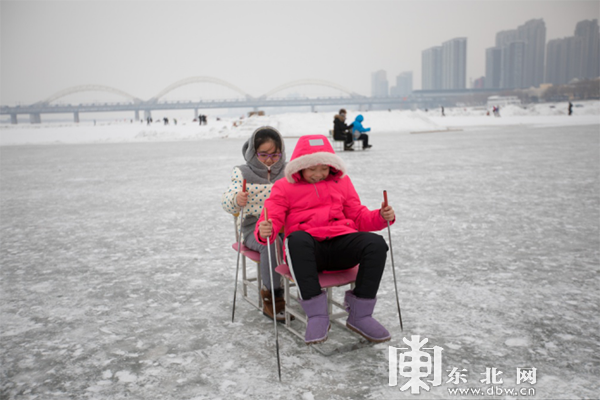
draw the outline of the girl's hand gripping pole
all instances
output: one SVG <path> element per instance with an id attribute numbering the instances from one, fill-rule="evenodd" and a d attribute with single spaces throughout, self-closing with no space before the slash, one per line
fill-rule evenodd
<path id="1" fill-rule="evenodd" d="M 389 221 L 386 221 L 388 230 L 389 241 L 390 253 L 391 257 L 392 269 L 396 298 L 398 312 L 399 320 L 401 331 L 403 331 L 403 326 L 399 301 L 399 298 L 397 286 L 397 281 L 395 272 L 395 268 L 393 254 L 393 250 L 391 236 L 391 232 L 390 225 Z M 384 204 L 384 208 L 388 206 L 387 190 L 383 190 Z"/>

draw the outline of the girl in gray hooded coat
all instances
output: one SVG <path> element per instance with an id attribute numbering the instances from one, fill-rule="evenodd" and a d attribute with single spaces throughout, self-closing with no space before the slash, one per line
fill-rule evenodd
<path id="1" fill-rule="evenodd" d="M 222 208 L 230 214 L 237 215 L 243 209 L 243 222 L 238 218 L 238 232 L 241 224 L 241 232 L 244 245 L 253 250 L 260 252 L 260 268 L 263 284 L 261 291 L 261 296 L 263 300 L 263 313 L 272 319 L 276 313 L 279 320 L 284 320 L 284 309 L 285 305 L 280 275 L 273 270 L 274 281 L 275 301 L 272 298 L 267 246 L 258 243 L 254 235 L 255 226 L 262 212 L 264 202 L 269 196 L 274 182 L 284 177 L 286 162 L 285 148 L 282 136 L 276 129 L 268 126 L 264 126 L 255 130 L 249 139 L 242 147 L 242 151 L 246 164 L 235 166 L 232 172 L 231 182 L 227 191 L 222 195 Z M 271 253 L 271 259 L 275 261 L 275 243 L 269 246 Z M 243 179 L 247 182 L 247 191 L 242 193 Z M 274 302 L 276 312 L 272 308 Z M 273 263 L 273 269 L 277 266 Z"/>

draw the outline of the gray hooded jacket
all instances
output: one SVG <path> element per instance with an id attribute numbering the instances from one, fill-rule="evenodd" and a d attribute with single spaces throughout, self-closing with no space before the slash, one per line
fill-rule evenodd
<path id="1" fill-rule="evenodd" d="M 242 148 L 242 153 L 247 163 L 234 167 L 229 188 L 222 196 L 222 205 L 225 211 L 235 215 L 240 213 L 241 209 L 237 204 L 236 199 L 237 194 L 241 191 L 243 179 L 247 180 L 247 190 L 249 193 L 248 202 L 244 209 L 244 221 L 242 221 L 242 233 L 243 237 L 248 237 L 245 235 L 253 235 L 256 223 L 261 213 L 264 202 L 269 196 L 273 183 L 285 176 L 286 157 L 284 141 L 280 134 L 275 128 L 264 126 L 255 130 L 251 136 Z M 257 159 L 254 143 L 256 134 L 263 129 L 268 129 L 273 131 L 281 137 L 282 149 L 281 148 L 282 155 L 279 161 L 268 167 Z"/>

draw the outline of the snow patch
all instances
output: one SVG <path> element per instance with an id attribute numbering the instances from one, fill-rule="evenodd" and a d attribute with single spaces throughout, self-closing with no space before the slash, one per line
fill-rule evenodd
<path id="1" fill-rule="evenodd" d="M 524 347 L 529 346 L 530 342 L 528 338 L 524 337 L 519 337 L 521 338 L 510 338 L 505 341 L 505 345 L 512 347 Z"/>
<path id="2" fill-rule="evenodd" d="M 115 373 L 115 377 L 119 380 L 119 382 L 125 383 L 129 383 L 134 382 L 137 380 L 137 376 L 129 371 L 119 371 Z"/>

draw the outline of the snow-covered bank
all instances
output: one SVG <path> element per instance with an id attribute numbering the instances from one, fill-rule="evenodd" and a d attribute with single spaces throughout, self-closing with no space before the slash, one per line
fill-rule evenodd
<path id="1" fill-rule="evenodd" d="M 33 144 L 142 142 L 198 140 L 216 138 L 239 138 L 248 137 L 255 128 L 264 125 L 270 125 L 279 129 L 284 136 L 292 137 L 310 134 L 327 134 L 332 127 L 332 123 L 335 113 L 292 113 L 257 116 L 242 119 L 234 118 L 209 119 L 207 125 L 199 126 L 191 121 L 180 121 L 178 125 L 164 125 L 161 120 L 149 125 L 139 122 L 89 123 L 44 123 L 37 125 L 25 124 L 0 126 L 0 146 Z M 508 126 L 517 125 L 539 127 L 595 125 L 600 123 L 600 101 L 595 101 L 575 102 L 574 115 L 568 117 L 565 103 L 529 105 L 525 107 L 509 106 L 501 108 L 501 117 L 488 116 L 485 108 L 446 108 L 444 118 L 440 110 L 392 111 L 369 111 L 361 112 L 365 117 L 364 125 L 372 128 L 372 134 L 392 132 L 396 133 L 425 132 L 479 126 Z M 360 112 L 349 110 L 349 122 Z"/>

